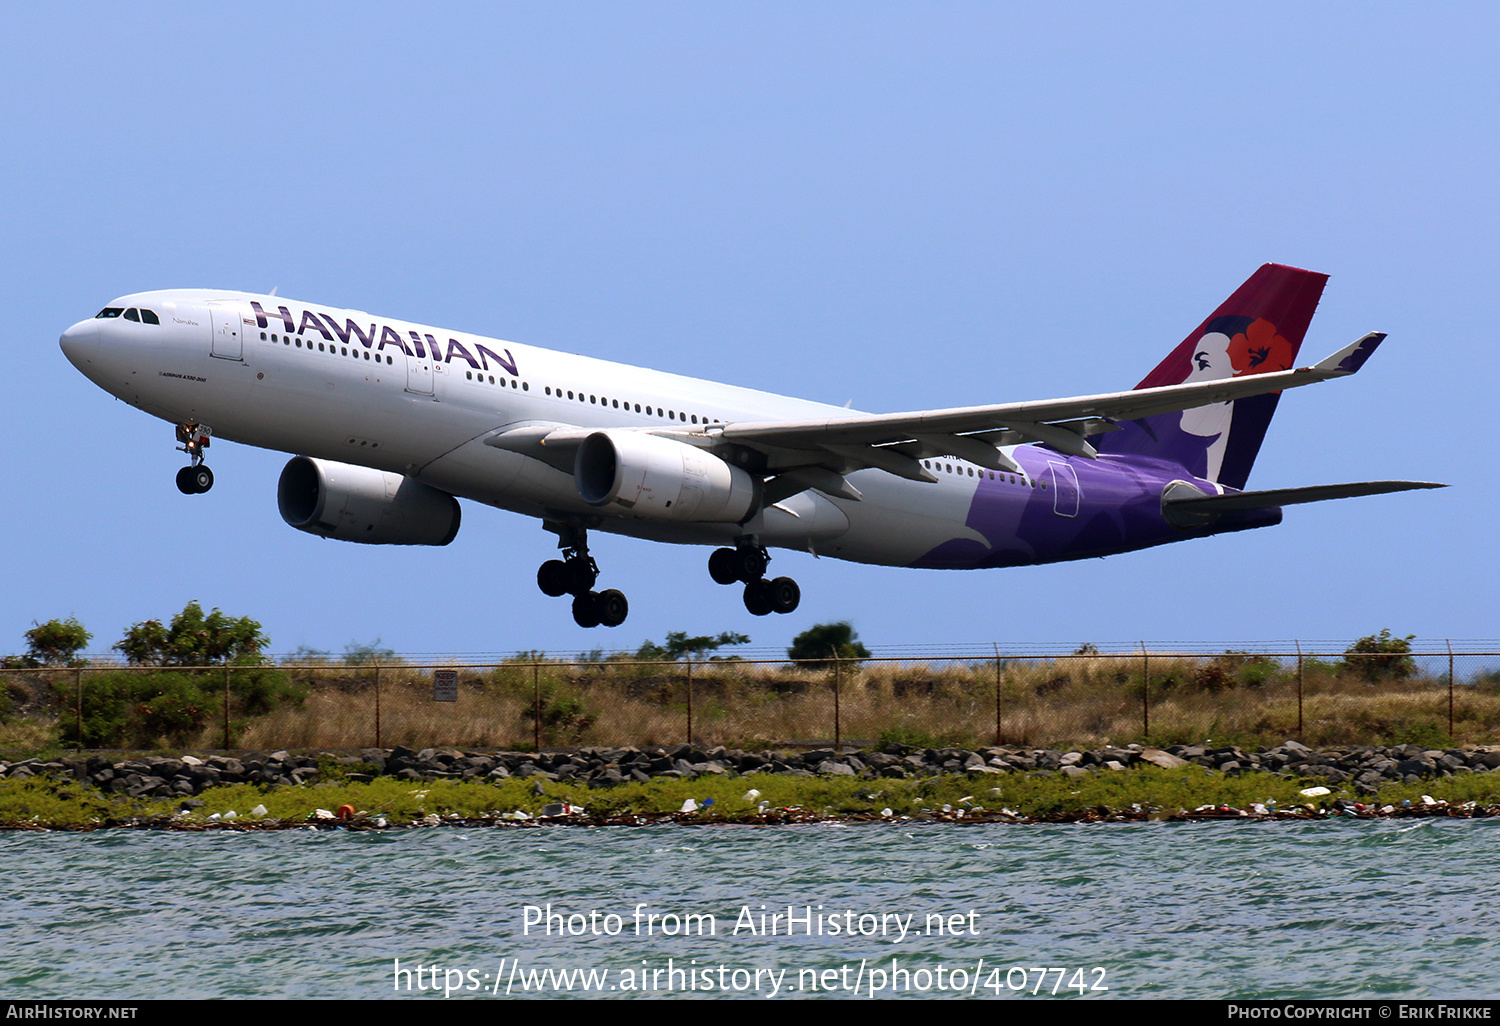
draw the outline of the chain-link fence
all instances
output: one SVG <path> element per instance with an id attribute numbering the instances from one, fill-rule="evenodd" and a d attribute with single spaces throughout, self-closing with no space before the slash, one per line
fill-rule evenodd
<path id="1" fill-rule="evenodd" d="M 594 662 L 528 658 L 484 664 L 275 665 L 186 668 L 101 666 L 0 671 L 0 753 L 26 753 L 51 748 L 279 749 L 448 746 L 509 749 L 697 743 L 746 749 L 842 743 L 869 746 L 895 741 L 924 746 L 1075 748 L 1124 743 L 1214 743 L 1263 748 L 1292 737 L 1312 746 L 1411 743 L 1440 747 L 1500 742 L 1500 652 L 1355 654 L 1312 652 L 1181 654 L 1143 650 L 1132 654 L 996 655 L 991 658 L 869 658 L 791 664 L 786 659 L 646 662 L 617 658 Z"/>

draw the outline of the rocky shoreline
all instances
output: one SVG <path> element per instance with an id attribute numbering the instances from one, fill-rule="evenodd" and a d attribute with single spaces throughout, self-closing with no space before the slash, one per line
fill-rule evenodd
<path id="1" fill-rule="evenodd" d="M 686 745 L 581 749 L 538 753 L 466 752 L 451 748 L 363 750 L 357 753 L 314 752 L 294 754 L 286 751 L 172 756 L 137 756 L 113 760 L 105 754 L 0 762 L 0 778 L 21 779 L 32 777 L 76 780 L 106 793 L 138 798 L 191 798 L 216 785 L 233 784 L 285 787 L 314 784 L 326 779 L 366 783 L 381 775 L 420 783 L 444 779 L 498 782 L 514 778 L 602 787 L 660 779 L 769 773 L 797 777 L 917 778 L 953 774 L 978 778 L 1016 774 L 1084 776 L 1152 765 L 1169 769 L 1195 765 L 1226 775 L 1265 772 L 1371 796 L 1385 783 L 1408 783 L 1500 769 L 1500 748 L 1428 750 L 1417 745 L 1369 746 L 1317 750 L 1291 740 L 1263 752 L 1246 752 L 1238 748 L 1174 745 L 1161 749 L 1135 745 L 1075 751 L 989 747 L 976 749 L 924 748 L 893 744 L 878 752 L 824 749 L 756 752 Z"/>

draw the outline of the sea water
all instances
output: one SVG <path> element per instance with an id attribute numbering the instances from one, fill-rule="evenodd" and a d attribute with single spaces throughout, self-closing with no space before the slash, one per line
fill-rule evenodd
<path id="1" fill-rule="evenodd" d="M 1492 998 L 1500 994 L 1500 916 L 1496 909 L 1500 821 L 1425 820 L 1061 825 L 861 824 L 857 825 L 456 828 L 183 833 L 124 830 L 0 833 L 5 895 L 0 905 L 0 996 L 12 999 L 109 999 L 233 997 L 471 999 L 721 996 L 793 998 L 967 996 L 1016 1000 L 1130 998 Z"/>

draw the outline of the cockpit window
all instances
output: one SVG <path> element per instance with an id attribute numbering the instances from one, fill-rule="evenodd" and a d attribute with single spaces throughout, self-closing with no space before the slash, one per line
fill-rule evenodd
<path id="1" fill-rule="evenodd" d="M 124 319 L 131 321 L 138 322 L 140 319 L 136 308 L 129 308 L 124 315 Z"/>
<path id="2" fill-rule="evenodd" d="M 96 319 L 110 319 L 119 317 L 123 313 L 123 308 L 105 308 L 96 315 Z"/>
<path id="3" fill-rule="evenodd" d="M 140 311 L 141 318 L 144 323 L 154 325 L 159 325 L 160 323 L 158 316 L 154 311 L 143 308 Z"/>

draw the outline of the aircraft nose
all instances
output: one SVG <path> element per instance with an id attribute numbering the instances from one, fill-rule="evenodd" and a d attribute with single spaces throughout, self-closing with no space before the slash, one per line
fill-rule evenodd
<path id="1" fill-rule="evenodd" d="M 60 345 L 64 353 L 74 365 L 81 368 L 91 354 L 98 337 L 98 325 L 96 319 L 91 318 L 77 323 L 64 331 L 60 338 Z"/>

